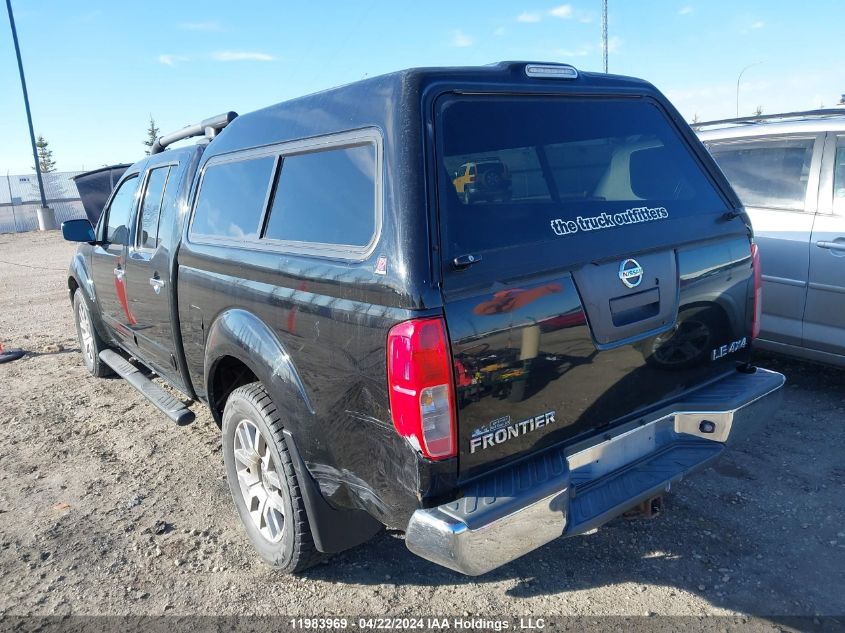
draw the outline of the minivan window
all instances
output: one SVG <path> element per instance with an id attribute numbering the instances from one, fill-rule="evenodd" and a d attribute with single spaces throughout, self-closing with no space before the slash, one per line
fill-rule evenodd
<path id="1" fill-rule="evenodd" d="M 137 175 L 133 175 L 122 183 L 113 197 L 108 211 L 105 238 L 107 242 L 120 245 L 127 245 L 129 241 L 129 225 L 135 201 L 135 195 L 138 182 Z"/>
<path id="2" fill-rule="evenodd" d="M 814 140 L 810 138 L 792 139 L 781 138 L 714 144 L 708 147 L 745 206 L 803 211 L 810 170 Z"/>
<path id="3" fill-rule="evenodd" d="M 141 204 L 140 217 L 138 225 L 139 233 L 135 242 L 139 248 L 154 250 L 158 245 L 158 226 L 163 198 L 171 167 L 156 168 L 150 171 L 143 199 Z"/>
<path id="4" fill-rule="evenodd" d="M 834 212 L 845 215 L 845 136 L 838 136 L 837 142 L 835 158 L 833 188 L 833 202 Z"/>
<path id="5" fill-rule="evenodd" d="M 199 236 L 232 240 L 241 240 L 257 238 L 275 161 L 274 156 L 264 156 L 258 158 L 234 160 L 208 164 L 202 179 L 191 226 L 191 237 Z"/>
<path id="6" fill-rule="evenodd" d="M 442 99 L 437 128 L 439 161 L 440 203 L 447 219 L 442 227 L 449 254 L 456 255 L 541 242 L 576 232 L 595 235 L 611 229 L 697 214 L 717 214 L 726 211 L 726 203 L 665 113 L 653 102 L 646 99 L 503 96 L 450 96 Z M 461 164 L 477 165 L 477 175 L 454 177 Z"/>
<path id="7" fill-rule="evenodd" d="M 372 143 L 285 156 L 284 155 L 264 238 L 276 240 L 365 247 L 372 239 L 376 228 L 375 147 Z"/>

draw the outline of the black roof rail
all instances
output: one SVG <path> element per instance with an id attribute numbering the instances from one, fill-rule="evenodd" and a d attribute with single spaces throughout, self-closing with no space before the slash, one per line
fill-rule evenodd
<path id="1" fill-rule="evenodd" d="M 205 136 L 212 140 L 216 134 L 234 120 L 238 115 L 236 112 L 230 111 L 225 113 L 206 119 L 197 124 L 187 126 L 175 132 L 158 137 L 151 148 L 151 154 L 156 154 L 162 152 L 168 146 L 180 140 L 192 137 L 201 136 Z"/>
<path id="2" fill-rule="evenodd" d="M 743 117 L 723 119 L 704 122 L 692 123 L 691 126 L 694 130 L 698 131 L 705 127 L 721 125 L 734 124 L 764 123 L 770 121 L 804 118 L 832 116 L 845 116 L 845 108 L 841 107 L 836 107 L 776 114 L 755 115 Z"/>

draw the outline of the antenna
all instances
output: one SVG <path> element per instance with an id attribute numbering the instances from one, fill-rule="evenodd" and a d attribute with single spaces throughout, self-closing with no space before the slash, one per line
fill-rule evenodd
<path id="1" fill-rule="evenodd" d="M 608 0 L 602 0 L 602 34 L 603 56 L 603 65 L 605 74 L 608 74 Z"/>

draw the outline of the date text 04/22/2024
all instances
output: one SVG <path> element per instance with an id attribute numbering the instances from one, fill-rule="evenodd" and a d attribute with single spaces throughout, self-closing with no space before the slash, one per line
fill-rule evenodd
<path id="1" fill-rule="evenodd" d="M 400 630 L 487 630 L 492 631 L 515 630 L 541 630 L 545 628 L 545 619 L 523 616 L 513 619 L 505 618 L 457 617 L 360 617 L 356 619 L 341 617 L 305 617 L 291 618 L 288 623 L 292 630 L 342 630 L 351 629 Z"/>

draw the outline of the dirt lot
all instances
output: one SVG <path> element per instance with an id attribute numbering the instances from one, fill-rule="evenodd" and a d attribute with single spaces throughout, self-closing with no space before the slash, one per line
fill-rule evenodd
<path id="1" fill-rule="evenodd" d="M 119 379 L 95 380 L 86 373 L 79 355 L 65 283 L 67 265 L 73 249 L 55 234 L 0 235 L 0 342 L 31 351 L 25 358 L 0 368 L 0 614 L 376 614 L 642 615 L 767 614 L 790 615 L 845 614 L 845 371 L 765 357 L 762 363 L 788 374 L 783 407 L 764 433 L 736 449 L 715 467 L 679 484 L 667 500 L 667 513 L 652 521 L 616 521 L 593 535 L 555 542 L 478 580 L 462 577 L 410 555 L 399 536 L 384 533 L 368 544 L 338 556 L 299 577 L 280 576 L 259 563 L 241 529 L 225 483 L 218 429 L 199 404 L 194 425 L 177 428 Z M 166 522 L 164 533 L 156 534 L 156 523 Z"/>

